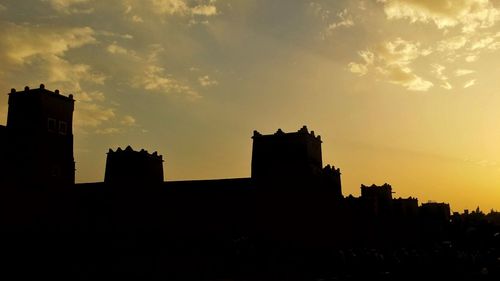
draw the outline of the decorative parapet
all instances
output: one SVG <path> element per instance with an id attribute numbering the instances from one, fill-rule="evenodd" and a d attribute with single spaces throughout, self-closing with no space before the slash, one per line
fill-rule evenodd
<path id="1" fill-rule="evenodd" d="M 163 156 L 158 154 L 157 150 L 156 152 L 150 153 L 146 150 L 142 149 L 139 151 L 135 151 L 130 145 L 123 149 L 120 147 L 118 147 L 115 152 L 111 149 L 109 149 L 107 154 L 110 155 L 140 155 L 146 158 L 149 158 L 159 160 L 163 162 Z"/>
<path id="2" fill-rule="evenodd" d="M 253 131 L 253 135 L 252 138 L 255 138 L 269 136 L 282 136 L 290 134 L 298 134 L 311 136 L 313 138 L 319 140 L 317 141 L 321 141 L 321 136 L 319 135 L 316 136 L 314 131 L 310 131 L 309 133 L 307 126 L 304 126 L 296 132 L 292 132 L 288 133 L 285 132 L 280 128 L 273 134 L 268 135 L 264 135 L 259 132 L 256 130 Z"/>
<path id="3" fill-rule="evenodd" d="M 18 94 L 37 93 L 45 93 L 60 96 L 60 97 L 72 100 L 74 100 L 74 96 L 71 94 L 70 93 L 67 97 L 60 94 L 60 92 L 57 88 L 55 91 L 51 91 L 46 89 L 44 84 L 40 84 L 39 88 L 35 89 L 30 89 L 30 87 L 29 86 L 25 86 L 23 91 L 18 91 L 14 88 L 11 89 L 10 93 L 11 95 Z"/>
<path id="4" fill-rule="evenodd" d="M 326 165 L 323 169 L 324 172 L 328 174 L 340 174 L 340 168 L 336 168 L 335 166 L 332 166 L 328 164 L 329 165 Z"/>

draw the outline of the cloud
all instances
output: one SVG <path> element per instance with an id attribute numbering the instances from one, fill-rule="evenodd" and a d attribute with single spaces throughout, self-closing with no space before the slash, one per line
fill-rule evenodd
<path id="1" fill-rule="evenodd" d="M 350 72 L 357 74 L 360 76 L 363 76 L 367 74 L 368 72 L 368 66 L 365 64 L 351 62 L 348 64 L 348 68 Z"/>
<path id="2" fill-rule="evenodd" d="M 47 56 L 45 55 L 61 56 L 65 54 L 68 50 L 81 47 L 85 45 L 95 43 L 94 31 L 91 27 L 71 28 L 61 28 L 18 25 L 10 23 L 6 23 L 4 28 L 0 28 L 0 32 L 3 38 L 0 43 L 0 47 L 3 55 L 12 62 L 19 64 L 29 63 L 33 58 Z"/>
<path id="3" fill-rule="evenodd" d="M 323 40 L 332 35 L 334 31 L 340 28 L 347 28 L 351 27 L 355 25 L 354 16 L 350 10 L 346 8 L 334 13 L 325 7 L 322 3 L 314 2 L 309 2 L 309 8 L 315 18 L 319 18 L 325 26 L 321 32 L 321 37 Z"/>
<path id="4" fill-rule="evenodd" d="M 101 102 L 105 100 L 105 97 L 103 93 L 98 91 L 95 91 L 91 92 L 82 92 L 77 96 L 77 100 L 84 102 L 88 102 L 97 101 Z"/>
<path id="5" fill-rule="evenodd" d="M 432 68 L 431 73 L 434 74 L 435 78 L 441 81 L 441 83 L 440 87 L 441 87 L 447 90 L 451 90 L 453 88 L 451 84 L 447 81 L 449 77 L 444 74 L 446 67 L 442 65 L 438 64 L 432 64 L 431 67 Z"/>
<path id="6" fill-rule="evenodd" d="M 381 79 L 394 84 L 400 85 L 411 91 L 426 91 L 433 87 L 433 83 L 422 78 L 414 73 L 410 65 L 415 60 L 420 57 L 429 55 L 432 51 L 428 49 L 421 49 L 420 43 L 416 42 L 407 41 L 397 37 L 395 40 L 384 42 L 374 47 L 373 50 L 365 50 L 357 53 L 363 61 L 362 63 L 352 62 L 347 65 L 350 72 L 363 76 L 369 72 L 372 67 L 375 71 L 376 75 Z"/>
<path id="7" fill-rule="evenodd" d="M 471 74 L 476 72 L 475 70 L 463 69 L 457 69 L 455 72 L 455 76 L 459 77 L 462 76 Z"/>
<path id="8" fill-rule="evenodd" d="M 103 105 L 97 103 L 80 101 L 77 100 L 75 107 L 75 129 L 79 130 L 83 133 L 88 133 L 86 129 L 92 129 L 99 130 L 98 127 L 112 120 L 116 116 L 115 109 L 107 107 Z"/>
<path id="9" fill-rule="evenodd" d="M 443 81 L 448 79 L 448 77 L 443 73 L 446 68 L 445 66 L 438 64 L 432 64 L 431 66 L 432 68 L 431 73 L 433 73 L 436 77 L 438 79 Z"/>
<path id="10" fill-rule="evenodd" d="M 486 37 L 481 39 L 473 43 L 469 50 L 474 51 L 479 49 L 483 49 L 489 46 L 495 40 L 492 36 L 488 36 Z"/>
<path id="11" fill-rule="evenodd" d="M 89 13 L 93 12 L 93 8 L 85 7 L 91 0 L 42 0 L 45 2 L 49 2 L 53 9 L 59 12 L 67 14 L 82 13 Z"/>
<path id="12" fill-rule="evenodd" d="M 377 0 L 383 3 L 385 12 L 388 19 L 407 19 L 413 22 L 433 22 L 439 29 L 458 26 L 459 24 L 462 28 L 462 31 L 466 33 L 474 32 L 477 28 L 487 28 L 493 26 L 499 18 L 500 13 L 489 0 Z"/>
<path id="13" fill-rule="evenodd" d="M 137 15 L 133 15 L 131 19 L 132 19 L 133 22 L 140 23 L 144 22 L 143 18 Z"/>
<path id="14" fill-rule="evenodd" d="M 218 81 L 212 79 L 207 75 L 201 77 L 199 77 L 198 80 L 201 86 L 206 87 L 217 85 L 218 85 Z"/>
<path id="15" fill-rule="evenodd" d="M 437 45 L 437 50 L 442 52 L 451 51 L 455 51 L 460 49 L 464 47 L 468 41 L 466 37 L 464 36 L 455 36 L 450 38 L 449 38 L 439 41 Z"/>
<path id="16" fill-rule="evenodd" d="M 199 5 L 192 8 L 191 9 L 191 13 L 194 15 L 209 16 L 213 16 L 217 14 L 217 10 L 216 6 L 212 5 Z"/>
<path id="17" fill-rule="evenodd" d="M 145 90 L 159 92 L 168 95 L 170 95 L 174 93 L 179 94 L 186 96 L 190 100 L 196 100 L 202 97 L 195 90 L 185 83 L 184 83 L 173 78 L 172 76 L 165 73 L 165 69 L 161 67 L 152 65 L 146 67 L 145 71 L 140 75 L 137 76 L 133 79 L 132 86 L 145 89 Z"/>
<path id="18" fill-rule="evenodd" d="M 126 54 L 128 53 L 127 49 L 124 48 L 120 46 L 115 42 L 111 43 L 113 44 L 108 45 L 108 47 L 106 49 L 109 53 L 114 54 Z"/>
<path id="19" fill-rule="evenodd" d="M 217 7 L 214 5 L 215 1 L 209 1 L 205 4 L 194 5 L 194 6 L 188 4 L 188 2 L 184 0 L 150 0 L 154 8 L 156 13 L 163 14 L 183 16 L 194 16 L 192 15 L 201 16 L 213 16 L 217 14 Z"/>
<path id="20" fill-rule="evenodd" d="M 85 134 L 91 132 L 96 133 L 101 130 L 101 126 L 105 125 L 111 121 L 116 117 L 115 109 L 104 104 L 105 98 L 104 93 L 96 91 L 92 92 L 87 92 L 81 89 L 80 89 L 75 92 L 75 101 L 76 99 L 74 119 L 75 130 Z"/>
<path id="21" fill-rule="evenodd" d="M 84 81 L 99 84 L 103 84 L 106 77 L 104 75 L 94 72 L 89 65 L 79 63 L 75 64 L 68 61 L 65 56 L 69 50 L 79 48 L 83 46 L 96 43 L 95 34 L 94 30 L 88 27 L 74 28 L 59 28 L 36 26 L 19 25 L 8 23 L 0 30 L 0 34 L 3 39 L 0 43 L 0 56 L 3 56 L 4 65 L 16 66 L 17 69 L 30 69 L 39 71 L 46 81 L 51 82 L 61 82 L 66 83 L 70 91 L 79 90 L 79 82 Z"/>
<path id="22" fill-rule="evenodd" d="M 354 21 L 352 15 L 349 14 L 347 9 L 344 9 L 344 10 L 338 13 L 337 15 L 339 19 L 337 22 L 332 23 L 328 25 L 327 32 L 331 32 L 336 29 L 341 27 L 345 27 L 345 28 L 354 26 Z"/>
<path id="23" fill-rule="evenodd" d="M 419 42 L 407 41 L 397 37 L 394 41 L 387 41 L 379 45 L 376 49 L 377 57 L 382 60 L 388 65 L 395 65 L 404 66 L 409 64 L 419 57 L 429 55 L 432 51 L 428 49 L 421 50 Z"/>
<path id="24" fill-rule="evenodd" d="M 95 33 L 97 34 L 95 35 L 100 35 L 110 37 L 116 37 L 122 39 L 130 39 L 128 40 L 135 38 L 130 34 L 122 34 L 109 31 L 99 31 Z"/>
<path id="25" fill-rule="evenodd" d="M 121 124 L 128 126 L 132 126 L 136 125 L 136 119 L 133 117 L 129 115 L 127 115 L 122 117 Z"/>
<path id="26" fill-rule="evenodd" d="M 375 58 L 375 56 L 373 52 L 366 50 L 358 52 L 358 55 L 362 58 L 363 62 L 364 63 L 359 63 L 351 62 L 348 64 L 348 68 L 350 72 L 357 74 L 360 76 L 363 76 L 367 74 L 369 66 L 373 65 Z"/>
<path id="27" fill-rule="evenodd" d="M 465 57 L 465 61 L 468 62 L 473 62 L 477 61 L 478 57 L 479 59 L 478 55 L 468 55 Z"/>
<path id="28" fill-rule="evenodd" d="M 424 79 L 417 75 L 412 72 L 411 68 L 407 67 L 402 67 L 395 65 L 394 65 L 383 68 L 378 66 L 377 70 L 387 81 L 393 84 L 400 85 L 411 91 L 426 91 L 433 87 L 433 83 Z"/>
<path id="29" fill-rule="evenodd" d="M 119 128 L 111 127 L 106 127 L 108 128 L 99 129 L 95 131 L 96 134 L 103 135 L 110 135 L 119 133 L 123 132 L 123 130 Z"/>
<path id="30" fill-rule="evenodd" d="M 109 53 L 116 55 L 127 55 L 137 59 L 139 58 L 135 51 L 127 49 L 128 48 L 123 47 L 116 42 L 113 42 L 106 47 L 106 51 Z"/>
<path id="31" fill-rule="evenodd" d="M 474 85 L 475 85 L 476 81 L 476 79 L 471 79 L 473 80 L 470 80 L 465 83 L 464 84 L 463 88 L 466 89 L 464 88 L 468 88 Z"/>
<path id="32" fill-rule="evenodd" d="M 445 82 L 441 85 L 440 85 L 441 87 L 447 90 L 449 90 L 453 89 L 453 87 L 449 82 Z"/>
<path id="33" fill-rule="evenodd" d="M 100 73 L 94 72 L 90 66 L 85 64 L 74 64 L 60 57 L 51 55 L 53 56 L 48 55 L 44 58 L 45 64 L 41 66 L 49 82 L 65 82 L 72 85 L 76 85 L 83 81 L 103 85 L 107 77 Z M 76 87 L 70 87 L 73 89 Z"/>
<path id="34" fill-rule="evenodd" d="M 86 27 L 69 28 L 38 25 L 18 25 L 10 23 L 5 23 L 0 28 L 0 36 L 5 39 L 0 42 L 0 57 L 3 62 L 3 67 L 9 69 L 10 75 L 16 75 L 45 82 L 47 86 L 56 85 L 65 93 L 72 93 L 76 99 L 74 122 L 77 133 L 95 133 L 111 123 L 116 117 L 116 109 L 107 102 L 104 93 L 98 90 L 87 91 L 88 87 L 102 86 L 108 78 L 88 64 L 72 62 L 67 56 L 70 51 L 89 45 L 97 45 L 96 33 L 92 28 Z M 0 81 L 2 77 L 0 72 Z"/>

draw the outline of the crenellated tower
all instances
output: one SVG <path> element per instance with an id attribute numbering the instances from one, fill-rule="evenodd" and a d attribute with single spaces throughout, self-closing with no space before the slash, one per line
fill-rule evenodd
<path id="1" fill-rule="evenodd" d="M 138 184 L 142 185 L 155 184 L 160 184 L 164 182 L 163 165 L 163 157 L 156 152 L 150 153 L 143 149 L 140 151 L 134 151 L 131 146 L 127 146 L 124 150 L 119 148 L 115 151 L 109 149 L 107 155 L 105 177 L 104 182 L 111 184 Z"/>
<path id="2" fill-rule="evenodd" d="M 12 89 L 9 95 L 8 107 L 7 126 L 3 128 L 1 134 L 3 146 L 4 165 L 2 179 L 8 182 L 16 184 L 69 185 L 75 184 L 75 164 L 73 154 L 73 133 L 72 129 L 73 121 L 74 102 L 73 95 L 63 96 L 58 90 L 48 91 L 42 83 L 36 90 L 25 87 L 23 92 Z"/>
<path id="3" fill-rule="evenodd" d="M 276 133 L 269 135 L 264 135 L 254 130 L 251 170 L 251 177 L 258 182 L 272 183 L 275 185 L 300 186 L 320 187 L 334 190 L 338 196 L 341 196 L 341 190 L 340 169 L 328 165 L 323 167 L 321 144 L 322 144 L 321 136 L 315 134 L 313 130 L 309 132 L 306 125 L 296 132 L 285 133 L 279 128 Z"/>

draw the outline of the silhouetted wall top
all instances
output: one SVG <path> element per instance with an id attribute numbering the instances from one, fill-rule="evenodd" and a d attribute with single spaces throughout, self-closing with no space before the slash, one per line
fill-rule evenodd
<path id="1" fill-rule="evenodd" d="M 392 200 L 392 186 L 386 183 L 381 186 L 378 186 L 374 184 L 370 185 L 372 186 L 361 185 L 361 197 L 363 198 L 370 199 L 383 200 L 388 201 Z"/>
<path id="2" fill-rule="evenodd" d="M 72 119 L 74 108 L 74 103 L 73 94 L 67 97 L 60 94 L 59 90 L 51 91 L 47 90 L 42 83 L 38 89 L 30 89 L 27 85 L 22 92 L 15 89 L 11 89 L 9 96 L 9 105 L 7 121 L 7 127 L 13 129 L 37 131 L 41 131 L 45 132 L 47 128 L 53 131 L 57 131 L 62 130 L 61 133 L 68 134 L 72 134 Z"/>
<path id="3" fill-rule="evenodd" d="M 131 146 L 127 146 L 124 150 L 119 148 L 115 151 L 109 149 L 107 156 L 105 176 L 105 183 L 161 183 L 164 181 L 163 166 L 163 157 L 156 152 L 150 153 L 143 149 L 139 151 L 134 151 Z"/>
<path id="4" fill-rule="evenodd" d="M 445 221 L 449 220 L 450 212 L 450 204 L 446 203 L 426 202 L 428 203 L 423 203 L 420 207 L 420 211 L 423 216 L 426 217 L 431 217 L 435 219 L 440 219 L 444 221 Z"/>

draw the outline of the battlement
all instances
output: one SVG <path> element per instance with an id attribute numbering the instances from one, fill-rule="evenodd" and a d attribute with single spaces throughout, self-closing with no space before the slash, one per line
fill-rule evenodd
<path id="1" fill-rule="evenodd" d="M 158 154 L 157 150 L 156 152 L 150 153 L 146 150 L 142 149 L 139 151 L 135 151 L 130 145 L 123 149 L 120 147 L 116 149 L 116 151 L 111 150 L 113 149 L 109 149 L 107 154 L 110 155 L 110 154 L 115 155 L 125 155 L 125 158 L 127 155 L 131 155 L 135 154 L 145 158 L 149 158 L 154 160 L 158 160 L 163 162 L 163 156 Z"/>
<path id="2" fill-rule="evenodd" d="M 332 166 L 328 164 L 329 165 L 327 165 L 323 168 L 323 172 L 327 174 L 340 174 L 340 168 L 336 168 L 335 166 Z"/>
<path id="3" fill-rule="evenodd" d="M 384 183 L 384 184 L 380 186 L 373 184 L 370 186 L 365 185 L 361 184 L 361 197 L 364 198 L 382 200 L 392 200 L 392 188 L 390 184 Z"/>
<path id="4" fill-rule="evenodd" d="M 74 101 L 74 98 L 72 94 L 69 94 L 67 97 L 63 95 L 61 95 L 59 90 L 57 88 L 55 91 L 51 91 L 46 89 L 44 84 L 40 84 L 39 88 L 32 89 L 31 90 L 29 86 L 25 86 L 23 91 L 18 91 L 14 88 L 12 88 L 8 96 L 13 95 L 21 96 L 26 95 L 30 95 L 45 94 L 52 95 L 52 97 L 60 98 L 61 99 L 70 101 Z"/>
<path id="5" fill-rule="evenodd" d="M 310 137 L 317 140 L 317 141 L 321 142 L 321 136 L 319 135 L 316 136 L 314 131 L 309 132 L 307 126 L 304 125 L 303 127 L 296 132 L 293 132 L 285 133 L 281 128 L 277 130 L 274 134 L 264 135 L 259 132 L 255 129 L 253 133 L 252 139 L 259 138 L 282 136 L 287 136 L 294 135 Z"/>

